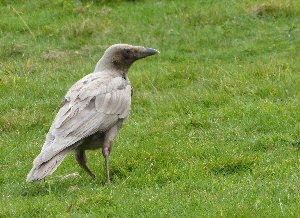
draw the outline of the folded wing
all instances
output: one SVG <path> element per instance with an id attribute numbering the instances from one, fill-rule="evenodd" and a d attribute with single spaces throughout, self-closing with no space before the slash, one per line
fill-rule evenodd
<path id="1" fill-rule="evenodd" d="M 56 116 L 50 128 L 41 152 L 34 161 L 34 166 L 28 176 L 28 178 L 40 167 L 47 162 L 53 162 L 53 158 L 60 155 L 58 153 L 71 150 L 73 144 L 82 139 L 97 132 L 104 132 L 106 131 L 116 124 L 119 119 L 125 119 L 129 114 L 131 102 L 131 87 L 129 81 L 128 81 L 121 77 L 110 78 L 96 73 L 87 75 L 72 86 L 65 97 L 63 105 Z"/>

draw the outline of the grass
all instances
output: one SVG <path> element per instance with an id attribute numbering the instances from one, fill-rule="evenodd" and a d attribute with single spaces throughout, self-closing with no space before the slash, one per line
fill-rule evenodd
<path id="1" fill-rule="evenodd" d="M 300 144 L 300 4 L 297 0 L 193 1 L 73 1 L 69 0 L 41 1 L 14 1 L 0 0 L 0 114 L 0 190 L 1 194 L 0 217 L 229 217 L 297 217 L 300 212 L 299 154 Z M 105 185 L 104 162 L 100 152 L 88 152 L 89 164 L 98 178 L 93 182 L 78 166 L 71 155 L 67 157 L 57 171 L 43 182 L 28 184 L 25 179 L 34 158 L 39 152 L 51 123 L 68 88 L 84 75 L 90 73 L 105 49 L 110 45 L 119 42 L 152 47 L 160 50 L 161 54 L 138 62 L 131 69 L 130 78 L 134 88 L 134 94 L 131 114 L 115 142 L 111 157 L 112 186 Z"/>

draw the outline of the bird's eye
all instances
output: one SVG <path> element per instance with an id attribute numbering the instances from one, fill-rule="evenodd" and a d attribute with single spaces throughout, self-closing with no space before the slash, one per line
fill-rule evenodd
<path id="1" fill-rule="evenodd" d="M 123 55 L 125 59 L 127 59 L 131 58 L 132 54 L 132 51 L 129 49 L 124 49 L 123 51 Z"/>

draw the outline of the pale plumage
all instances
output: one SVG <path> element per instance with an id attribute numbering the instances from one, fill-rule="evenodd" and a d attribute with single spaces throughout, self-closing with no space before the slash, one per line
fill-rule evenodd
<path id="1" fill-rule="evenodd" d="M 94 73 L 87 75 L 74 84 L 66 94 L 62 105 L 51 126 L 40 154 L 35 158 L 32 169 L 27 176 L 27 181 L 39 180 L 55 171 L 58 166 L 70 151 L 75 151 L 75 158 L 80 165 L 90 176 L 95 177 L 86 164 L 85 149 L 91 149 L 101 148 L 105 159 L 106 167 L 107 182 L 110 182 L 109 175 L 108 159 L 114 139 L 122 125 L 123 121 L 128 117 L 130 110 L 132 89 L 128 77 L 128 72 L 129 68 L 134 61 L 144 57 L 158 53 L 156 50 L 142 47 L 123 44 L 119 44 L 109 47 L 97 64 Z"/>

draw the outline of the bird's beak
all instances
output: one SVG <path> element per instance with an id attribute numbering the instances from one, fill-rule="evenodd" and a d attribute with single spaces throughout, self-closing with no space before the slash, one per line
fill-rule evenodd
<path id="1" fill-rule="evenodd" d="M 139 49 L 136 55 L 136 58 L 139 59 L 144 58 L 148 56 L 155 55 L 153 54 L 158 54 L 159 52 L 160 51 L 150 48 L 142 48 L 140 49 Z"/>

